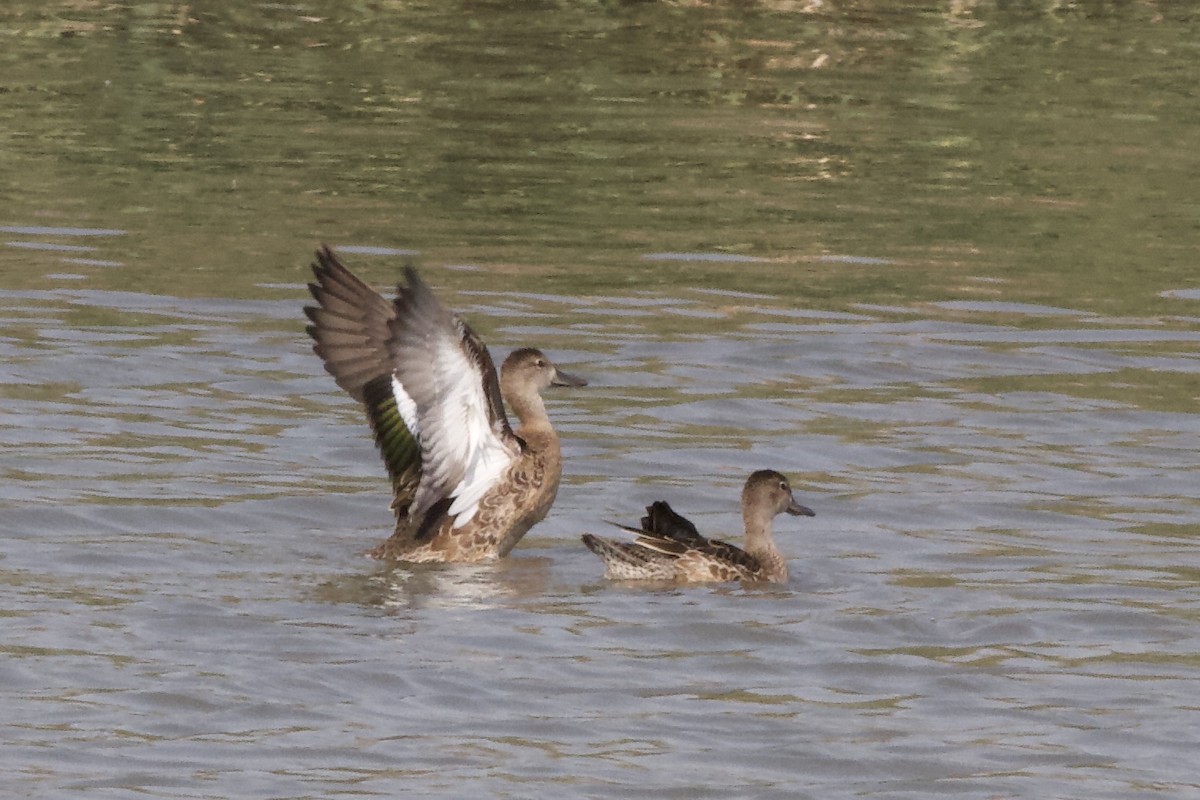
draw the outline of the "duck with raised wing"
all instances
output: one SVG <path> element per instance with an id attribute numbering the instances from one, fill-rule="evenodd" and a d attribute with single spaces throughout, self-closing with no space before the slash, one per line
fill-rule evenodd
<path id="1" fill-rule="evenodd" d="M 675 512 L 662 500 L 648 506 L 640 528 L 618 526 L 637 535 L 633 542 L 620 541 L 584 534 L 582 538 L 585 545 L 603 560 L 606 578 L 621 580 L 667 580 L 681 582 L 757 581 L 782 583 L 788 580 L 787 564 L 772 539 L 773 520 L 779 513 L 814 517 L 814 511 L 796 501 L 787 478 L 775 470 L 759 470 L 750 475 L 743 488 L 741 503 L 745 532 L 745 548 L 701 536 L 693 524 Z"/>
<path id="2" fill-rule="evenodd" d="M 559 442 L 539 393 L 550 386 L 584 386 L 586 382 L 557 369 L 541 351 L 531 348 L 516 349 L 504 362 L 498 375 L 487 348 L 465 321 L 445 309 L 411 266 L 395 300 L 389 302 L 345 267 L 327 247 L 318 251 L 312 267 L 316 280 L 308 286 L 318 305 L 305 307 L 315 351 L 339 385 L 362 404 L 392 482 L 396 527 L 391 537 L 369 552 L 375 558 L 416 562 L 477 562 L 503 557 L 550 510 L 559 485 L 563 465 Z M 515 432 L 504 412 L 505 400 L 520 423 Z"/>

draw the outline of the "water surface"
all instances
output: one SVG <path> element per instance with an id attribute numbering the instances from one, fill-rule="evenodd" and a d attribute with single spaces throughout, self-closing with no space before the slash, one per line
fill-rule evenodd
<path id="1" fill-rule="evenodd" d="M 0 144 L 7 156 L 0 219 L 0 579 L 3 773 L 14 796 L 163 798 L 409 796 L 680 798 L 1181 797 L 1196 793 L 1200 501 L 1200 312 L 1196 292 L 1196 15 L 1187 4 L 980 3 L 537 4 L 205 4 L 201 6 L 10 3 L 0 13 Z M 501 564 L 387 569 L 360 556 L 390 530 L 386 479 L 359 412 L 324 373 L 303 333 L 308 254 L 323 240 L 385 292 L 408 260 L 486 337 L 496 356 L 535 343 L 591 386 L 547 396 L 568 463 L 554 512 Z M 736 538 L 739 485 L 760 466 L 784 470 L 818 516 L 776 525 L 793 577 L 781 587 L 640 587 L 609 583 L 578 540 L 665 498 L 707 532 Z"/>

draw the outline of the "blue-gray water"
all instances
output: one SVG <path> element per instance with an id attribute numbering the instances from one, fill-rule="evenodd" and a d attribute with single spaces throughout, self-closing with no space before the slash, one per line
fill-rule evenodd
<path id="1" fill-rule="evenodd" d="M 178 300 L 64 290 L 0 295 L 6 317 L 7 402 L 0 418 L 7 463 L 3 494 L 5 773 L 24 793 L 196 797 L 325 797 L 444 793 L 448 796 L 1121 797 L 1196 786 L 1194 682 L 1198 673 L 1195 454 L 1200 448 L 1197 415 L 1035 388 L 1039 379 L 1067 385 L 1144 370 L 1194 380 L 1196 332 L 1186 336 L 1120 319 L 1030 333 L 997 321 L 987 303 L 904 316 L 878 311 L 810 318 L 774 304 L 692 292 L 680 300 L 488 296 L 495 340 L 553 340 L 555 354 L 593 386 L 551 398 L 570 464 L 555 512 L 500 566 L 382 570 L 358 554 L 387 532 L 386 485 L 354 407 L 336 392 L 296 332 L 298 302 Z M 648 590 L 606 584 L 576 536 L 664 496 L 709 531 L 737 531 L 735 500 L 744 473 L 763 464 L 787 470 L 818 517 L 781 520 L 779 538 L 795 573 L 787 587 Z M 641 326 L 657 315 L 705 318 L 721 333 L 655 337 Z M 139 324 L 80 325 L 77 314 L 126 314 L 137 307 Z M 1143 355 L 1138 348 L 1165 341 L 1181 352 Z M 582 320 L 541 328 L 536 317 Z"/>
<path id="2" fill-rule="evenodd" d="M 814 3 L 483 6 L 207 4 L 175 8 L 14 2 L 0 13 L 4 42 L 0 126 L 7 162 L 0 202 L 0 759 L 5 796 L 202 798 L 497 797 L 522 798 L 1108 798 L 1200 796 L 1200 709 L 1193 696 L 1200 673 L 1200 290 L 1195 271 L 1195 13 L 1182 4 Z M 385 292 L 407 258 L 502 354 L 533 343 L 592 384 L 547 397 L 568 461 L 557 505 L 506 561 L 488 566 L 385 569 L 360 555 L 391 529 L 386 479 L 359 412 L 324 373 L 303 332 L 306 264 L 321 240 Z M 737 538 L 739 485 L 760 466 L 787 472 L 815 519 L 780 518 L 776 537 L 793 570 L 787 586 L 666 588 L 609 584 L 579 539 L 664 498 L 709 533 Z"/>

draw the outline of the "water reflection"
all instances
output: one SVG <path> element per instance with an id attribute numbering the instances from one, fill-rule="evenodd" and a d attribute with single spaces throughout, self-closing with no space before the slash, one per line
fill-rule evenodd
<path id="1" fill-rule="evenodd" d="M 350 603 L 380 610 L 389 614 L 399 614 L 426 609 L 448 609 L 479 610 L 517 605 L 545 596 L 550 580 L 551 558 L 522 556 L 487 564 L 427 565 L 423 564 L 395 564 L 377 567 L 368 573 L 349 575 L 324 583 L 317 587 L 315 595 L 319 600 L 335 603 Z"/>
<path id="2" fill-rule="evenodd" d="M 414 257 L 420 255 L 420 252 L 416 250 L 381 246 L 363 245 L 336 245 L 333 249 L 338 252 L 351 254 L 373 256 L 395 256 Z"/>
<path id="3" fill-rule="evenodd" d="M 128 231 L 116 229 L 104 229 L 73 227 L 21 226 L 0 226 L 0 233 L 8 233 L 32 236 L 64 236 L 73 237 L 110 236 L 126 235 Z"/>
<path id="4" fill-rule="evenodd" d="M 19 241 L 8 241 L 3 244 L 8 247 L 31 250 L 43 250 L 74 253 L 92 252 L 98 248 L 87 246 L 62 244 L 56 243 Z"/>
<path id="5" fill-rule="evenodd" d="M 749 263 L 761 262 L 763 259 L 751 256 L 728 253 L 683 253 L 661 252 L 642 254 L 641 259 L 648 261 L 669 261 L 702 262 Z"/>

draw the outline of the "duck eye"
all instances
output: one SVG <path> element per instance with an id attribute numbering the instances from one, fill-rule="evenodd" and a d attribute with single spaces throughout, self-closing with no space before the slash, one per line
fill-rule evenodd
<path id="1" fill-rule="evenodd" d="M 787 482 L 785 481 L 781 481 L 779 485 L 781 490 L 785 491 L 789 491 L 789 487 Z"/>
<path id="2" fill-rule="evenodd" d="M 546 362 L 542 359 L 538 359 L 535 361 L 535 365 L 540 368 L 544 368 L 546 366 Z"/>

